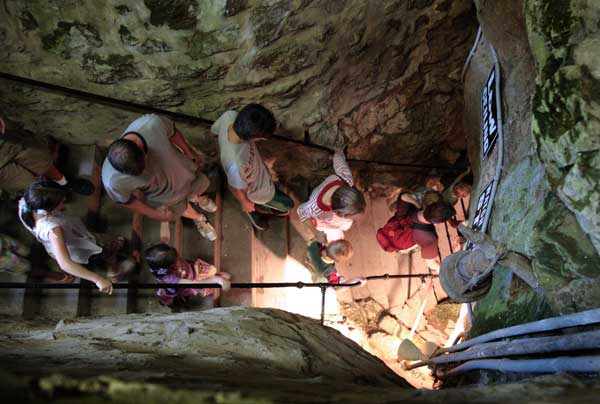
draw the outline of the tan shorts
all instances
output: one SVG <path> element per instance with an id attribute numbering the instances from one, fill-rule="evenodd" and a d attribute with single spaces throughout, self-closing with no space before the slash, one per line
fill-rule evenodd
<path id="1" fill-rule="evenodd" d="M 23 147 L 17 144 L 6 142 L 0 145 L 0 153 L 4 156 L 11 156 L 0 169 L 0 188 L 8 192 L 18 192 L 22 191 L 31 183 L 47 171 L 53 164 L 52 157 L 49 149 L 46 144 L 38 146 Z"/>
<path id="2" fill-rule="evenodd" d="M 175 205 L 170 207 L 173 212 L 178 215 L 181 215 L 186 209 L 189 201 L 194 199 L 194 197 L 199 196 L 206 192 L 210 185 L 210 181 L 208 177 L 203 173 L 201 171 L 197 171 L 195 180 L 191 186 L 190 191 L 185 200 L 180 202 Z"/>

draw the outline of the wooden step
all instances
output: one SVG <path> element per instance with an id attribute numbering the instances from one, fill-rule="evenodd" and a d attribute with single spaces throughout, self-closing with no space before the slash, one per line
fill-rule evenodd
<path id="1" fill-rule="evenodd" d="M 224 186 L 223 198 L 220 270 L 229 273 L 232 278 L 232 282 L 252 282 L 252 227 L 246 214 L 242 211 L 238 202 L 228 189 Z M 252 306 L 252 292 L 248 289 L 233 289 L 226 293 L 221 297 L 221 306 Z"/>

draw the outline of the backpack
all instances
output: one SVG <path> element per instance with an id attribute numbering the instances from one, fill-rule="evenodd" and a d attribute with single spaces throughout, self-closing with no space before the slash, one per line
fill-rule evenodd
<path id="1" fill-rule="evenodd" d="M 407 215 L 396 215 L 389 219 L 385 226 L 377 231 L 376 237 L 379 244 L 384 251 L 390 252 L 394 252 L 408 249 L 416 244 L 413 240 L 413 218 Z"/>

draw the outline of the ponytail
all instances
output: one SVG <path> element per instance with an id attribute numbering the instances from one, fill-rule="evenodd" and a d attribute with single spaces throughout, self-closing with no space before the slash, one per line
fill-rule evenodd
<path id="1" fill-rule="evenodd" d="M 35 226 L 35 221 L 33 213 L 46 214 L 54 209 L 65 199 L 66 193 L 58 184 L 52 181 L 36 181 L 28 186 L 23 196 L 19 201 L 19 209 L 18 214 L 21 221 L 31 232 Z"/>

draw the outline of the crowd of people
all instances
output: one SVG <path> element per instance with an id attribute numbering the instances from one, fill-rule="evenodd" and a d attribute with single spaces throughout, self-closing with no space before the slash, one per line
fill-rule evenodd
<path id="1" fill-rule="evenodd" d="M 67 192 L 92 193 L 95 188 L 88 180 L 74 178 L 68 180 L 55 166 L 57 144 L 53 142 L 27 142 L 28 135 L 19 137 L 0 118 L 0 188 L 10 192 L 21 192 L 18 208 L 19 219 L 66 275 L 57 281 L 69 282 L 74 276 L 94 282 L 100 291 L 112 293 L 112 283 L 126 277 L 135 265 L 129 257 L 126 239 L 90 232 L 79 218 L 69 214 L 65 207 Z M 108 196 L 123 207 L 146 217 L 163 222 L 182 217 L 192 220 L 200 234 L 213 242 L 219 236 L 203 212 L 216 212 L 216 204 L 206 194 L 210 186 L 210 179 L 203 170 L 205 156 L 188 142 L 172 121 L 162 116 L 148 113 L 133 121 L 109 147 L 101 172 L 103 185 Z M 271 111 L 259 104 L 249 104 L 238 112 L 231 110 L 222 114 L 210 128 L 218 138 L 220 162 L 226 175 L 229 188 L 252 225 L 258 230 L 266 229 L 268 216 L 286 216 L 294 209 L 294 201 L 272 178 L 256 146 L 256 142 L 273 137 L 277 123 Z M 344 236 L 356 217 L 364 212 L 366 205 L 364 194 L 356 187 L 342 147 L 333 152 L 333 173 L 312 191 L 308 199 L 297 207 L 296 212 L 301 221 L 309 223 L 322 237 L 308 242 L 307 263 L 317 279 L 336 284 L 346 281 L 336 268 L 336 262 L 350 259 L 354 249 Z M 440 191 L 429 189 L 419 194 L 401 193 L 393 207 L 393 217 L 374 235 L 384 252 L 403 253 L 419 246 L 423 257 L 431 269 L 439 269 L 437 239 L 434 224 L 450 220 L 455 214 L 451 197 L 454 189 L 463 192 L 464 182 L 452 184 L 449 195 L 444 196 Z M 230 274 L 216 271 L 215 267 L 199 259 L 188 261 L 179 256 L 175 249 L 163 243 L 147 248 L 144 258 L 157 283 L 218 283 L 225 292 L 230 286 Z M 26 250 L 15 240 L 3 235 L 0 241 L 3 267 L 11 265 L 19 271 L 27 271 Z M 169 306 L 183 302 L 191 296 L 216 296 L 219 291 L 211 289 L 176 289 L 165 287 L 157 293 L 162 304 Z M 110 264 L 107 276 L 102 276 L 86 267 L 98 259 Z"/>

